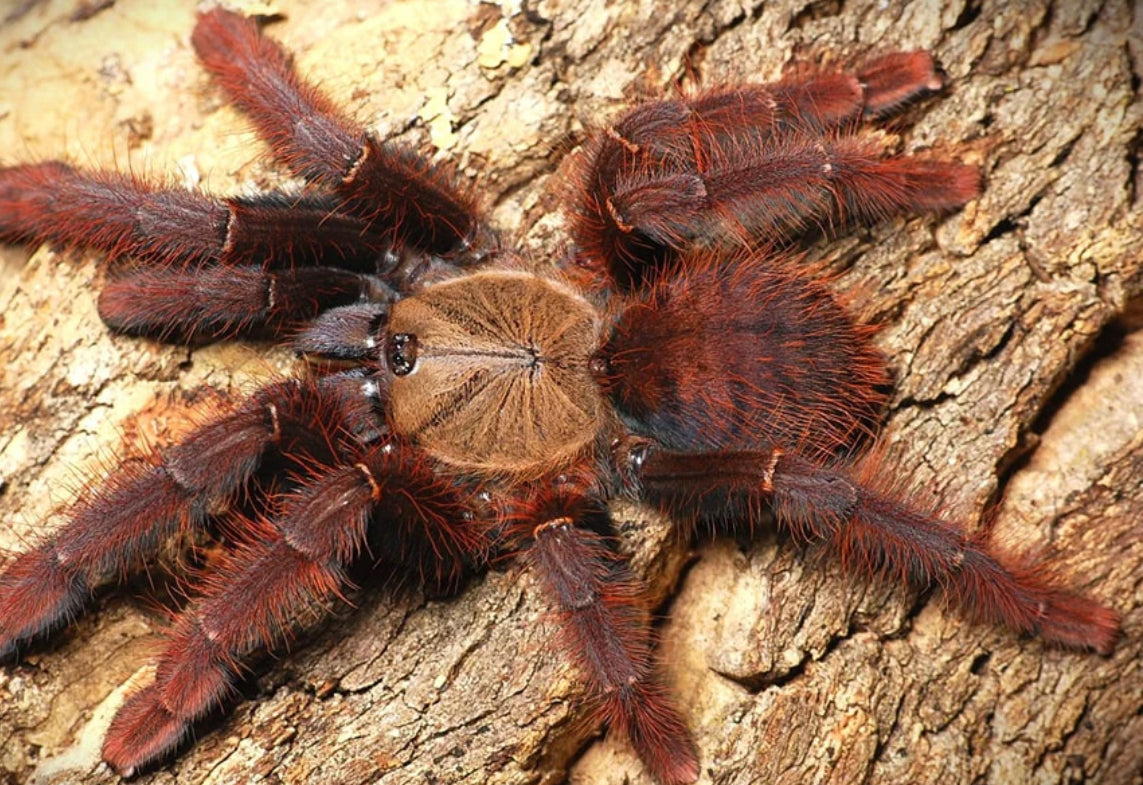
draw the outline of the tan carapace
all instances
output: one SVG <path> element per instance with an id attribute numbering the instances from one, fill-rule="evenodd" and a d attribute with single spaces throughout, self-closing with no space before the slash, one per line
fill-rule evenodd
<path id="1" fill-rule="evenodd" d="M 591 445 L 603 422 L 605 405 L 588 365 L 600 341 L 601 322 L 597 311 L 584 297 L 563 283 L 530 273 L 512 270 L 489 270 L 430 286 L 418 294 L 399 301 L 392 308 L 387 329 L 390 344 L 399 343 L 402 360 L 392 383 L 390 413 L 395 431 L 413 437 L 436 458 L 457 467 L 529 479 L 570 464 Z"/>

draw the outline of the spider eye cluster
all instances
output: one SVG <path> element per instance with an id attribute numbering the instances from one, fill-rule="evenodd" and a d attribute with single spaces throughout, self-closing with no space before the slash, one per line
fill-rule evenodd
<path id="1" fill-rule="evenodd" d="M 385 355 L 390 370 L 397 376 L 405 376 L 414 370 L 417 361 L 418 351 L 418 341 L 416 335 L 411 333 L 398 333 L 390 336 L 387 341 Z"/>

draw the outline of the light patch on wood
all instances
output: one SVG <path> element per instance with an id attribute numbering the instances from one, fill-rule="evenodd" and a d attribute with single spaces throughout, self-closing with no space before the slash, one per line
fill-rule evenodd
<path id="1" fill-rule="evenodd" d="M 425 92 L 425 103 L 420 113 L 421 118 L 428 124 L 433 145 L 439 150 L 447 150 L 455 147 L 458 137 L 454 130 L 455 116 L 448 106 L 448 90 L 444 86 L 431 88 Z"/>
<path id="2" fill-rule="evenodd" d="M 130 694 L 153 680 L 156 667 L 152 665 L 147 665 L 138 669 L 131 678 L 114 690 L 93 709 L 90 719 L 83 725 L 71 746 L 59 754 L 41 761 L 36 767 L 29 779 L 30 785 L 50 785 L 54 783 L 73 781 L 86 781 L 88 775 L 100 765 L 102 744 L 107 731 L 115 715 Z"/>
<path id="3" fill-rule="evenodd" d="M 528 273 L 494 270 L 439 284 L 394 305 L 388 328 L 390 335 L 405 334 L 416 336 L 416 359 L 412 372 L 394 379 L 390 410 L 395 430 L 414 437 L 438 459 L 455 466 L 498 474 L 531 477 L 570 463 L 592 443 L 601 422 L 604 405 L 587 365 L 598 344 L 600 323 L 594 308 L 579 294 L 558 282 Z"/>

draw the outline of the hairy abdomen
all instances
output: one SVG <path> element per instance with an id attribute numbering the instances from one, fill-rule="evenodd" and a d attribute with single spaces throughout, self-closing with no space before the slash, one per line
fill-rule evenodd
<path id="1" fill-rule="evenodd" d="M 753 255 L 731 265 L 701 255 L 686 259 L 681 273 L 662 280 L 645 296 L 626 305 L 600 354 L 609 368 L 607 382 L 619 413 L 635 433 L 652 437 L 672 449 L 691 451 L 750 450 L 778 447 L 821 459 L 849 453 L 875 432 L 888 378 L 882 358 L 870 344 L 871 329 L 853 322 L 825 286 L 783 258 Z"/>

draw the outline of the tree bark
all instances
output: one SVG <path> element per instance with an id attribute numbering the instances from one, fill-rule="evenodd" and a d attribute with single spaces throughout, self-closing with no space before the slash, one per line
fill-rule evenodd
<path id="1" fill-rule="evenodd" d="M 1100 597 L 1123 615 L 1125 636 L 1110 658 L 1059 651 L 1001 629 L 969 625 L 940 599 L 846 577 L 825 554 L 764 532 L 753 542 L 678 543 L 666 522 L 637 509 L 615 509 L 635 564 L 663 598 L 661 658 L 698 741 L 704 782 L 1133 783 L 1143 778 L 1143 424 L 1143 287 L 1139 166 L 1143 24 L 1130 1 L 713 0 L 709 2 L 558 0 L 512 4 L 362 0 L 350 7 L 282 0 L 247 7 L 278 15 L 268 30 L 296 52 L 300 69 L 381 134 L 453 156 L 480 184 L 492 219 L 541 263 L 558 262 L 567 242 L 558 208 L 565 156 L 591 126 L 640 96 L 692 85 L 773 79 L 794 63 L 851 64 L 868 54 L 912 47 L 933 50 L 948 72 L 950 87 L 886 131 L 886 143 L 981 165 L 985 195 L 950 218 L 890 221 L 810 248 L 860 316 L 884 326 L 877 339 L 897 378 L 880 461 L 912 498 L 1015 549 L 1039 551 L 1076 588 Z M 258 664 L 231 711 L 204 726 L 181 755 L 137 782 L 424 783 L 651 782 L 625 741 L 586 727 L 578 678 L 555 643 L 556 622 L 527 570 L 514 564 L 473 580 L 457 598 L 439 600 L 395 585 L 372 587 L 284 655 Z M 59 522 L 58 507 L 121 457 L 176 440 L 196 411 L 293 368 L 288 352 L 235 342 L 191 351 L 108 335 L 94 312 L 100 261 L 92 255 L 0 247 L 0 475 L 0 547 L 19 550 Z M 189 44 L 193 11 L 176 2 L 29 0 L 0 7 L 0 163 L 59 157 L 225 193 L 281 185 L 284 175 L 196 66 Z M 142 679 L 165 622 L 144 580 L 98 597 L 91 612 L 49 644 L 0 669 L 0 774 L 9 782 L 115 782 L 97 757 L 102 734 L 132 680 Z"/>

